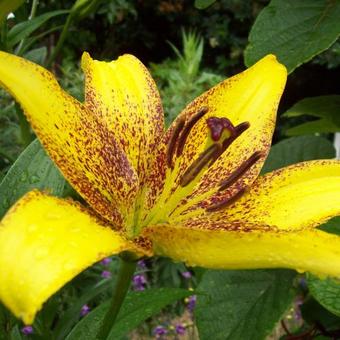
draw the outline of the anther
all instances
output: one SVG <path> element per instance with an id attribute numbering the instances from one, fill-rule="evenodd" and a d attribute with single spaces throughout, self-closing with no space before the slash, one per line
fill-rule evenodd
<path id="1" fill-rule="evenodd" d="M 245 174 L 262 156 L 263 158 L 263 152 L 259 151 L 256 151 L 234 171 L 231 174 L 227 179 L 221 182 L 220 187 L 218 191 L 221 191 L 225 189 L 233 184 Z"/>
<path id="2" fill-rule="evenodd" d="M 181 186 L 184 187 L 194 180 L 199 173 L 204 167 L 204 166 L 208 164 L 212 158 L 214 158 L 215 154 L 220 152 L 221 145 L 219 144 L 212 144 L 211 146 L 202 153 L 199 156 L 188 168 L 182 176 L 180 183 Z"/>
<path id="3" fill-rule="evenodd" d="M 217 211 L 227 207 L 234 203 L 240 198 L 244 195 L 247 190 L 247 188 L 243 188 L 233 195 L 233 196 L 226 198 L 223 200 L 211 206 L 206 208 L 206 211 L 211 212 Z"/>
<path id="4" fill-rule="evenodd" d="M 185 125 L 179 137 L 178 142 L 177 153 L 177 157 L 179 157 L 182 153 L 188 136 L 194 125 L 208 112 L 208 108 L 206 107 L 202 107 L 198 112 L 190 117 L 188 121 Z"/>
<path id="5" fill-rule="evenodd" d="M 175 154 L 176 143 L 178 139 L 178 137 L 182 130 L 185 124 L 185 120 L 184 119 L 180 119 L 176 124 L 173 130 L 168 143 L 167 150 L 167 163 L 168 167 L 173 168 L 173 163 L 172 163 L 174 152 Z"/>

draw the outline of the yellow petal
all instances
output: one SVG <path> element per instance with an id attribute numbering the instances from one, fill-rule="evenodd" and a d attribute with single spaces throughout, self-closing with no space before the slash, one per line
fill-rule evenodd
<path id="1" fill-rule="evenodd" d="M 280 229 L 297 229 L 317 226 L 332 217 L 340 215 L 340 161 L 334 160 L 324 160 L 320 161 L 312 161 L 300 163 L 275 171 L 257 179 L 251 188 L 249 192 L 242 197 L 233 205 L 228 207 L 222 211 L 205 214 L 210 219 L 232 222 L 233 221 L 246 221 L 250 223 L 270 225 L 275 226 Z"/>
<path id="2" fill-rule="evenodd" d="M 259 227 L 236 224 L 227 225 L 216 223 L 210 223 L 210 229 L 204 229 L 208 226 L 198 220 L 181 226 L 163 225 L 155 226 L 147 229 L 147 234 L 154 243 L 154 252 L 159 255 L 170 257 L 176 261 L 182 261 L 191 266 L 199 266 L 216 269 L 245 269 L 268 268 L 288 268 L 295 269 L 301 272 L 306 271 L 322 276 L 326 275 L 340 277 L 340 237 L 317 230 L 298 230 L 290 231 L 277 229 L 269 227 Z"/>
<path id="3" fill-rule="evenodd" d="M 213 195 L 223 180 L 227 179 L 234 171 L 256 151 L 262 152 L 263 156 L 238 180 L 230 188 L 226 189 L 225 195 L 230 196 L 234 194 L 235 190 L 251 184 L 258 175 L 270 146 L 275 124 L 277 107 L 285 85 L 287 74 L 285 67 L 277 62 L 274 56 L 268 55 L 253 66 L 245 71 L 224 81 L 203 94 L 187 106 L 170 128 L 159 152 L 157 168 L 158 173 L 151 176 L 150 187 L 152 188 L 147 199 L 147 204 L 151 206 L 155 201 L 162 189 L 162 203 L 167 204 L 165 209 L 168 213 L 175 208 L 181 198 L 191 194 L 183 200 L 181 205 L 190 206 L 201 201 L 205 198 Z M 188 167 L 206 148 L 210 139 L 210 131 L 207 125 L 207 120 L 210 117 L 228 118 L 234 126 L 248 121 L 250 127 L 237 138 L 233 142 L 219 158 L 203 175 L 201 179 L 183 188 L 179 184 L 184 172 Z M 168 170 L 163 172 L 158 170 L 166 167 L 167 157 L 163 155 L 167 150 L 166 146 L 176 127 L 181 120 L 186 119 L 186 121 L 204 107 L 208 109 L 207 114 L 196 123 L 189 134 L 182 154 L 175 163 L 173 171 Z M 165 216 L 160 217 L 154 220 L 166 220 Z"/>
<path id="4" fill-rule="evenodd" d="M 141 184 L 143 183 L 150 167 L 150 163 L 154 156 L 154 148 L 158 145 L 163 134 L 164 126 L 164 117 L 160 97 L 156 85 L 148 71 L 138 59 L 131 55 L 124 55 L 111 62 L 102 62 L 93 59 L 85 52 L 82 59 L 82 65 L 86 78 L 86 94 L 85 105 L 98 116 L 121 144 L 122 148 L 129 158 L 130 162 L 137 171 Z"/>
<path id="5" fill-rule="evenodd" d="M 128 220 L 127 215 L 132 211 L 138 185 L 138 179 L 126 156 L 119 146 L 111 132 L 87 109 L 80 103 L 61 89 L 53 75 L 42 67 L 16 56 L 0 51 L 0 85 L 6 88 L 22 106 L 28 119 L 39 138 L 51 157 L 74 187 L 99 214 L 114 222 L 118 226 L 123 224 L 123 219 Z"/>
<path id="6" fill-rule="evenodd" d="M 132 249 L 131 245 L 116 232 L 107 227 L 74 202 L 55 198 L 36 191 L 33 191 L 24 196 L 7 214 L 0 223 L 0 299 L 13 313 L 27 324 L 31 324 L 36 314 L 41 308 L 43 303 L 66 283 L 89 266 L 107 256 L 118 253 L 124 250 Z"/>

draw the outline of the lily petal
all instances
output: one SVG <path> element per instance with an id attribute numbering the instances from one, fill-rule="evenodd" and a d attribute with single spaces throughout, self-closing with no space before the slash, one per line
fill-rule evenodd
<path id="1" fill-rule="evenodd" d="M 126 250 L 133 249 L 133 246 L 129 243 L 116 232 L 107 227 L 73 201 L 68 201 L 49 196 L 34 190 L 27 194 L 13 206 L 0 223 L 0 299 L 13 313 L 27 324 L 31 324 L 36 314 L 41 308 L 43 303 L 66 283 L 89 266 L 107 256 Z"/>
<path id="2" fill-rule="evenodd" d="M 132 210 L 138 186 L 138 179 L 126 156 L 116 141 L 112 133 L 87 109 L 80 103 L 61 89 L 53 75 L 48 71 L 38 65 L 16 56 L 0 51 L 0 85 L 9 91 L 22 106 L 31 125 L 51 157 L 56 163 L 66 178 L 91 206 L 101 215 L 113 222 L 118 226 L 122 226 Z"/>
<path id="3" fill-rule="evenodd" d="M 254 153 L 258 151 L 262 155 L 250 169 L 230 187 L 226 191 L 225 196 L 232 196 L 236 190 L 251 184 L 258 175 L 270 146 L 275 124 L 277 107 L 285 85 L 287 74 L 285 67 L 278 62 L 274 56 L 268 55 L 246 71 L 224 81 L 203 94 L 187 106 L 170 128 L 160 148 L 156 166 L 158 173 L 150 176 L 150 185 L 151 189 L 146 204 L 152 206 L 162 191 L 162 201 L 167 203 L 167 211 L 173 210 L 181 198 L 185 198 L 180 205 L 192 205 L 212 196 L 220 186 L 222 181 L 227 179 L 244 162 Z M 206 124 L 209 117 L 228 118 L 234 126 L 248 122 L 250 127 L 236 138 L 211 167 L 203 174 L 202 178 L 183 188 L 179 186 L 183 173 L 206 148 L 211 138 L 211 132 Z M 167 166 L 166 146 L 173 135 L 176 128 L 181 120 L 187 121 L 203 108 L 208 108 L 206 115 L 195 124 L 188 135 L 182 154 L 178 157 L 174 156 L 177 161 L 172 172 Z M 166 169 L 160 173 L 159 168 Z M 157 218 L 152 221 L 157 222 Z"/>
<path id="4" fill-rule="evenodd" d="M 182 261 L 191 266 L 199 266 L 216 269 L 245 269 L 268 268 L 288 268 L 295 269 L 301 272 L 308 271 L 320 276 L 330 275 L 328 276 L 340 277 L 340 237 L 317 230 L 280 230 L 270 227 L 262 226 L 250 226 L 235 224 L 210 223 L 210 229 L 206 229 L 205 221 L 194 220 L 180 226 L 166 225 L 158 225 L 147 229 L 147 234 L 154 243 L 154 252 L 159 255 L 170 257 L 176 261 Z"/>
<path id="5" fill-rule="evenodd" d="M 160 97 L 156 85 L 146 67 L 134 56 L 126 54 L 111 62 L 105 62 L 94 60 L 85 52 L 82 58 L 82 66 L 86 79 L 86 89 L 85 105 L 100 118 L 114 135 L 117 141 L 121 142 L 121 147 L 127 155 L 130 162 L 137 171 L 142 186 L 149 169 L 151 161 L 154 157 L 154 149 L 159 143 L 164 131 L 164 116 Z"/>
<path id="6" fill-rule="evenodd" d="M 209 219 L 232 222 L 239 221 L 244 221 L 261 225 L 275 226 L 280 229 L 292 229 L 311 228 L 319 225 L 332 217 L 340 215 L 340 161 L 334 160 L 320 160 L 299 163 L 270 173 L 258 178 L 249 191 L 232 205 L 220 211 L 205 214 Z"/>

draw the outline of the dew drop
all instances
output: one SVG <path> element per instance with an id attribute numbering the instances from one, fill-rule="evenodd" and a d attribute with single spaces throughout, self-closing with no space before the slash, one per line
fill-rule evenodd
<path id="1" fill-rule="evenodd" d="M 56 220 L 60 219 L 60 214 L 50 211 L 48 212 L 47 212 L 45 216 L 47 217 L 45 218 L 52 220 Z"/>
<path id="2" fill-rule="evenodd" d="M 40 181 L 40 177 L 35 175 L 34 175 L 30 177 L 29 182 L 32 184 L 36 183 Z"/>
<path id="3" fill-rule="evenodd" d="M 9 201 L 6 197 L 5 199 L 3 199 L 2 203 L 4 208 L 7 208 L 9 205 Z"/>
<path id="4" fill-rule="evenodd" d="M 48 256 L 48 250 L 45 248 L 40 248 L 36 250 L 34 254 L 36 259 L 40 259 L 44 258 Z"/>
<path id="5" fill-rule="evenodd" d="M 25 182 L 27 180 L 28 176 L 27 172 L 23 172 L 20 177 L 20 181 L 23 182 Z"/>
<path id="6" fill-rule="evenodd" d="M 296 268 L 296 271 L 301 274 L 305 273 L 305 270 L 300 268 Z"/>
<path id="7" fill-rule="evenodd" d="M 30 224 L 28 227 L 28 231 L 31 232 L 33 232 L 37 230 L 37 225 L 33 224 Z"/>

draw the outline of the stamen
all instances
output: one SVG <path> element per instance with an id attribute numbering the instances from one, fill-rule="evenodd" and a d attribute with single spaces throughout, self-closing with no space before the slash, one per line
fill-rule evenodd
<path id="1" fill-rule="evenodd" d="M 229 119 L 225 118 L 211 117 L 207 119 L 207 124 L 210 130 L 212 140 L 216 142 L 220 140 L 222 134 L 225 129 L 230 132 L 230 136 L 234 134 L 234 130 L 235 128 Z"/>
<path id="2" fill-rule="evenodd" d="M 235 127 L 234 130 L 234 134 L 233 134 L 228 138 L 226 138 L 223 142 L 223 146 L 222 148 L 224 152 L 229 146 L 230 146 L 233 141 L 237 138 L 245 131 L 250 127 L 250 123 L 248 122 L 243 122 Z"/>
<path id="3" fill-rule="evenodd" d="M 183 128 L 185 124 L 185 120 L 184 119 L 180 119 L 175 126 L 170 137 L 167 148 L 167 166 L 173 169 L 173 165 L 172 160 L 173 160 L 173 156 L 175 152 L 176 143 L 178 139 L 178 137 Z"/>
<path id="4" fill-rule="evenodd" d="M 242 189 L 232 196 L 225 199 L 211 206 L 206 208 L 206 211 L 211 212 L 217 211 L 221 209 L 225 208 L 236 202 L 247 190 L 247 188 L 244 188 Z"/>
<path id="5" fill-rule="evenodd" d="M 180 181 L 180 186 L 184 187 L 189 184 L 192 180 L 194 180 L 199 173 L 204 167 L 204 166 L 208 164 L 211 159 L 214 158 L 215 154 L 220 152 L 221 145 L 219 144 L 212 144 L 211 146 L 202 153 L 200 155 L 188 168 L 183 175 Z"/>
<path id="6" fill-rule="evenodd" d="M 187 123 L 184 128 L 179 138 L 178 142 L 177 153 L 177 157 L 179 157 L 182 153 L 188 136 L 190 132 L 193 127 L 198 121 L 200 119 L 208 112 L 208 108 L 206 107 L 202 107 L 196 114 L 192 115 Z"/>
<path id="7" fill-rule="evenodd" d="M 231 174 L 227 179 L 221 182 L 221 185 L 218 191 L 221 191 L 225 189 L 233 184 L 245 174 L 262 156 L 263 158 L 263 152 L 259 151 L 256 151 L 234 171 Z"/>

